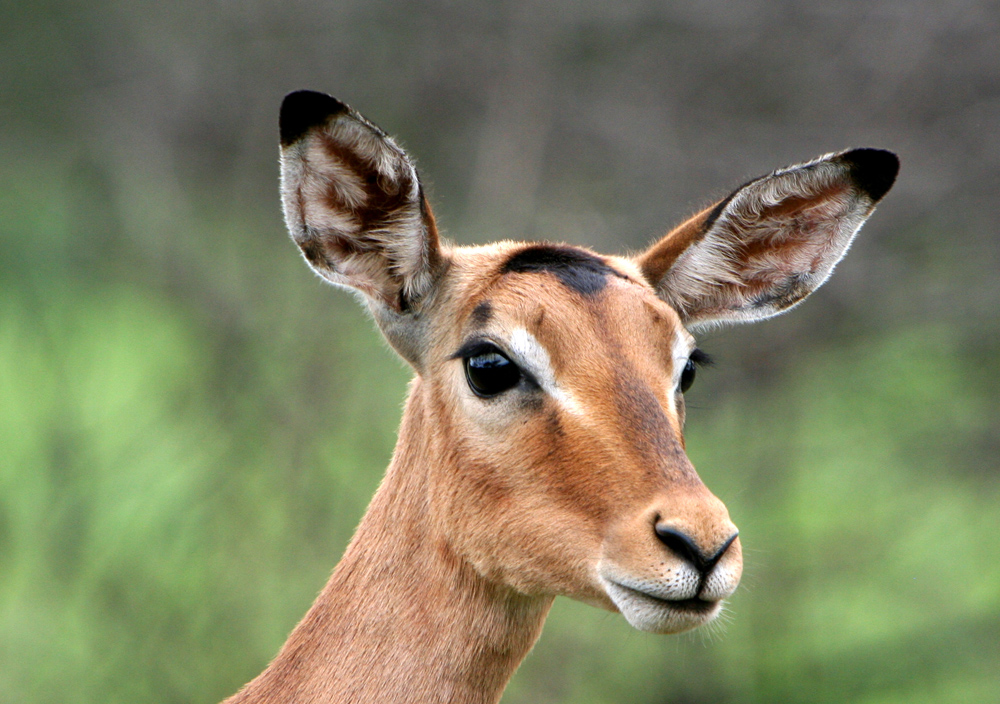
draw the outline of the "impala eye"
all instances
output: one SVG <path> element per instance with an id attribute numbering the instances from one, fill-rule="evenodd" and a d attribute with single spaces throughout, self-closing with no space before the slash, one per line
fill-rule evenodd
<path id="1" fill-rule="evenodd" d="M 686 393 L 690 388 L 692 386 L 696 376 L 696 363 L 689 358 L 686 363 L 681 375 L 679 386 L 681 393 Z"/>
<path id="2" fill-rule="evenodd" d="M 473 392 L 482 397 L 490 397 L 495 396 L 517 385 L 522 377 L 521 370 L 495 347 L 487 345 L 479 348 L 464 358 L 464 364 L 467 381 Z"/>
<path id="3" fill-rule="evenodd" d="M 694 382 L 696 375 L 696 370 L 698 366 L 707 366 L 712 364 L 712 359 L 708 354 L 699 349 L 695 349 L 691 353 L 682 372 L 678 386 L 681 393 L 687 392 L 691 387 Z"/>

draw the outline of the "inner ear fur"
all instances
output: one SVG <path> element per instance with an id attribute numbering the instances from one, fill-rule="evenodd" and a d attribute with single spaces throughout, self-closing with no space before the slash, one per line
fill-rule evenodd
<path id="1" fill-rule="evenodd" d="M 676 309 L 687 326 L 759 320 L 788 310 L 820 286 L 845 254 L 859 229 L 892 185 L 898 172 L 899 160 L 892 152 L 875 149 L 855 149 L 820 157 L 810 162 L 785 168 L 745 184 L 723 200 L 687 220 L 637 258 L 637 264 L 663 300 Z"/>
<path id="2" fill-rule="evenodd" d="M 377 315 L 406 314 L 428 294 L 443 261 L 437 228 L 416 171 L 405 152 L 383 131 L 342 102 L 327 95 L 310 91 L 299 91 L 285 96 L 280 113 L 282 205 L 288 230 L 312 269 L 329 282 L 363 294 Z"/>

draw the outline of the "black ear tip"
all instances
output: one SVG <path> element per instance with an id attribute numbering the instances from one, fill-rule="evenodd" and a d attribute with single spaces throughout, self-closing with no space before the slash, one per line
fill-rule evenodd
<path id="1" fill-rule="evenodd" d="M 330 116 L 348 109 L 346 105 L 335 98 L 319 92 L 304 90 L 288 93 L 281 105 L 279 121 L 280 137 L 282 146 L 289 146 L 298 140 L 311 128 L 324 123 Z"/>
<path id="2" fill-rule="evenodd" d="M 876 203 L 883 198 L 895 182 L 899 169 L 899 159 L 894 153 L 886 150 L 871 148 L 860 148 L 847 151 L 840 155 L 839 160 L 847 165 L 856 184 Z"/>

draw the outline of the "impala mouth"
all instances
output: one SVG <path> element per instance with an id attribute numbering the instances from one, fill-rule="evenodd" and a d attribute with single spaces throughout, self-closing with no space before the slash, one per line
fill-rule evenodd
<path id="1" fill-rule="evenodd" d="M 653 593 L 644 589 L 638 589 L 607 578 L 603 579 L 606 592 L 620 612 L 632 626 L 640 630 L 658 633 L 678 633 L 698 627 L 712 620 L 722 610 L 722 600 L 707 600 L 696 597 L 673 599 L 666 595 Z"/>
<path id="2" fill-rule="evenodd" d="M 610 582 L 616 587 L 629 594 L 632 598 L 645 599 L 657 604 L 679 611 L 705 614 L 716 608 L 721 602 L 705 600 L 697 597 L 682 599 L 673 599 L 665 598 L 618 583 Z"/>

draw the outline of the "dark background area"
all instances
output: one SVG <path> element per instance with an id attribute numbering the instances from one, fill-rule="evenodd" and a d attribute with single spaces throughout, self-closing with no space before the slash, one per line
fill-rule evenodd
<path id="1" fill-rule="evenodd" d="M 689 394 L 688 449 L 706 482 L 727 504 L 744 537 L 746 576 L 721 623 L 691 636 L 659 637 L 634 632 L 617 616 L 559 599 L 541 641 L 513 680 L 503 702 L 790 702 L 933 703 L 1000 700 L 1000 475 L 1000 315 L 1000 8 L 989 2 L 474 2 L 42 2 L 5 4 L 0 19 L 0 702 L 215 702 L 260 671 L 307 608 L 342 552 L 390 456 L 409 372 L 388 351 L 353 300 L 311 276 L 284 231 L 277 194 L 277 110 L 284 93 L 305 87 L 335 94 L 397 137 L 417 161 L 446 235 L 462 245 L 506 238 L 568 241 L 615 253 L 633 251 L 750 177 L 847 146 L 877 146 L 900 154 L 901 176 L 826 287 L 793 313 L 759 325 L 712 332 L 700 344 L 719 360 Z"/>

